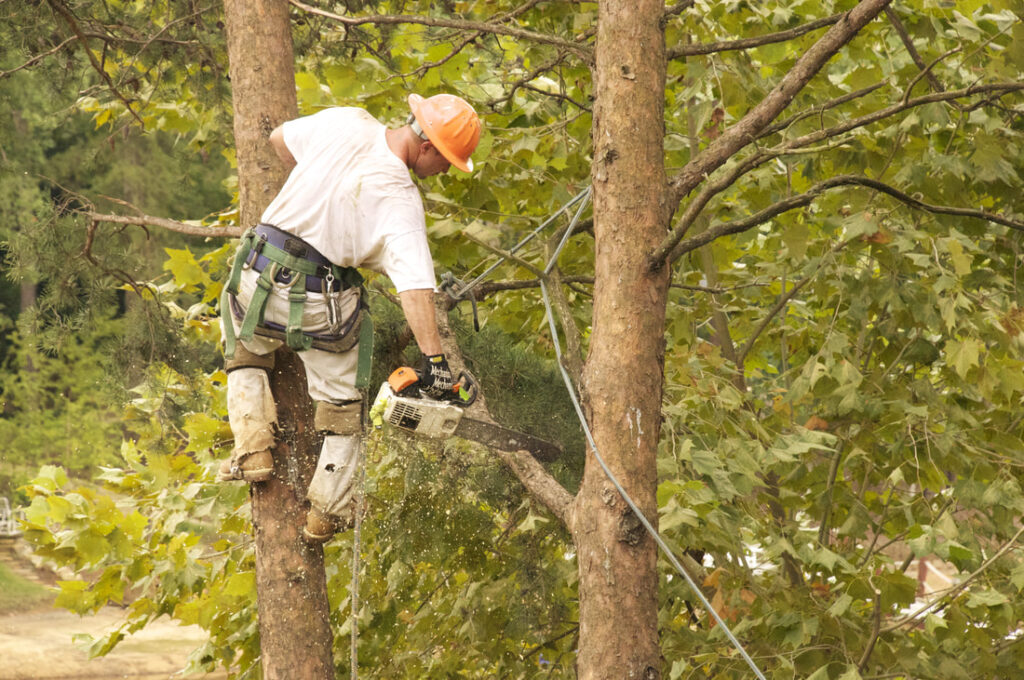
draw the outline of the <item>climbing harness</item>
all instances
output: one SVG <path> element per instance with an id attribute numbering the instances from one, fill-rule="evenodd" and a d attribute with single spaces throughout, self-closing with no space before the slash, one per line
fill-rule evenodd
<path id="1" fill-rule="evenodd" d="M 539 279 L 540 287 L 546 310 L 546 315 L 555 351 L 557 364 L 590 448 L 606 476 L 678 573 L 682 576 L 706 610 L 710 613 L 735 648 L 759 680 L 766 680 L 764 675 L 726 623 L 707 599 L 690 574 L 680 563 L 664 540 L 629 495 L 601 456 L 580 404 L 577 391 L 563 363 L 559 336 L 547 287 L 545 280 L 556 265 L 560 253 L 577 225 L 591 194 L 589 187 L 573 198 L 518 244 L 509 254 L 513 254 L 556 218 L 577 202 L 582 201 L 566 231 Z M 463 299 L 469 293 L 507 258 L 503 257 L 474 280 L 457 291 L 448 293 L 456 300 Z"/>
<path id="2" fill-rule="evenodd" d="M 231 319 L 224 318 L 225 358 L 233 359 L 238 340 L 251 340 L 257 335 L 283 341 L 294 351 L 303 351 L 313 348 L 338 353 L 347 351 L 360 343 L 356 386 L 368 387 L 372 347 L 373 329 L 362 288 L 363 278 L 355 268 L 335 265 L 312 246 L 301 239 L 271 225 L 261 223 L 245 232 L 241 238 L 221 300 L 222 315 L 230 315 L 240 323 L 237 335 Z M 309 332 L 302 329 L 303 311 L 307 303 L 307 292 L 321 293 L 325 300 L 329 327 L 327 332 Z M 287 291 L 288 315 L 286 326 L 264 319 L 270 293 L 276 288 Z M 243 272 L 249 270 L 259 273 L 255 289 L 247 308 L 243 310 L 237 299 Z M 358 288 L 359 300 L 354 313 L 341 319 L 341 293 L 352 288 Z"/>

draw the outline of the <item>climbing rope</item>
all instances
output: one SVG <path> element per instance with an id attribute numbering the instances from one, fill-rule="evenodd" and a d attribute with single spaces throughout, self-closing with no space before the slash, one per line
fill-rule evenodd
<path id="1" fill-rule="evenodd" d="M 593 455 L 612 484 L 675 569 L 684 579 L 706 610 L 710 612 L 729 640 L 759 680 L 766 680 L 764 675 L 728 626 L 708 600 L 686 569 L 682 566 L 669 547 L 627 492 L 601 456 L 580 404 L 574 384 L 563 364 L 560 341 L 545 279 L 555 267 L 561 251 L 577 224 L 590 197 L 590 186 L 564 206 L 515 248 L 518 249 L 572 205 L 582 200 L 567 230 L 539 279 L 540 287 L 556 356 L 556 362 Z M 506 258 L 501 260 L 459 291 L 461 298 L 480 282 Z"/>
<path id="2" fill-rule="evenodd" d="M 351 623 L 350 638 L 350 674 L 351 680 L 358 680 L 358 658 L 357 653 L 358 641 L 359 575 L 361 564 L 360 557 L 361 547 L 361 529 L 365 506 L 365 487 L 366 441 L 364 435 L 362 445 L 362 454 L 359 458 L 359 470 L 356 496 L 354 500 L 355 507 L 353 535 L 351 577 L 349 586 Z"/>

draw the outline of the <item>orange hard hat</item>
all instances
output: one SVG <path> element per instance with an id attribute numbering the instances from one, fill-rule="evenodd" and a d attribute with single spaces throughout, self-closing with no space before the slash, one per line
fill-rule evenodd
<path id="1" fill-rule="evenodd" d="M 469 172 L 473 170 L 473 163 L 470 157 L 479 142 L 482 127 L 478 116 L 470 104 L 458 96 L 449 94 L 440 94 L 425 98 L 417 94 L 411 94 L 407 99 L 415 121 L 414 129 L 421 137 L 425 136 L 451 164 L 464 171 Z"/>

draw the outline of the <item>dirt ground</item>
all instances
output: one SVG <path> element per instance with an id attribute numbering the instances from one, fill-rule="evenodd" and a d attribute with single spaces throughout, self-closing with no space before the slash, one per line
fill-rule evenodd
<path id="1" fill-rule="evenodd" d="M 96 638 L 122 622 L 123 611 L 115 607 L 107 607 L 95 616 L 81 617 L 64 610 L 44 609 L 0 616 L 0 680 L 112 680 L 120 678 L 139 680 L 158 680 L 184 677 L 176 673 L 186 665 L 188 655 L 204 638 L 204 632 L 196 627 L 182 627 L 170 621 L 157 621 L 124 640 L 106 657 L 89 660 L 85 652 L 74 646 L 71 635 L 87 632 Z M 226 678 L 224 674 L 187 677 L 207 680 Z"/>

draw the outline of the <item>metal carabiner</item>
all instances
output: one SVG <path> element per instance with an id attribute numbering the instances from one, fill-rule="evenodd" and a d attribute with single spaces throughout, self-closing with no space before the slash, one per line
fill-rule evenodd
<path id="1" fill-rule="evenodd" d="M 259 257 L 264 246 L 268 240 L 266 235 L 260 235 L 258 239 L 253 239 L 251 235 L 247 237 L 250 244 L 249 249 L 241 266 L 242 270 L 250 270 Z"/>
<path id="2" fill-rule="evenodd" d="M 333 290 L 333 285 L 336 279 L 333 272 L 330 271 L 321 279 L 322 283 L 321 289 L 325 298 L 328 326 L 332 333 L 337 331 L 339 324 L 339 301 L 340 291 Z"/>
<path id="3" fill-rule="evenodd" d="M 282 266 L 276 262 L 271 263 L 271 270 L 269 277 L 274 287 L 284 290 L 289 290 L 295 285 L 299 278 L 298 274 L 292 270 L 283 270 Z M 278 273 L 282 273 L 287 278 L 287 282 L 278 282 L 277 277 Z"/>

